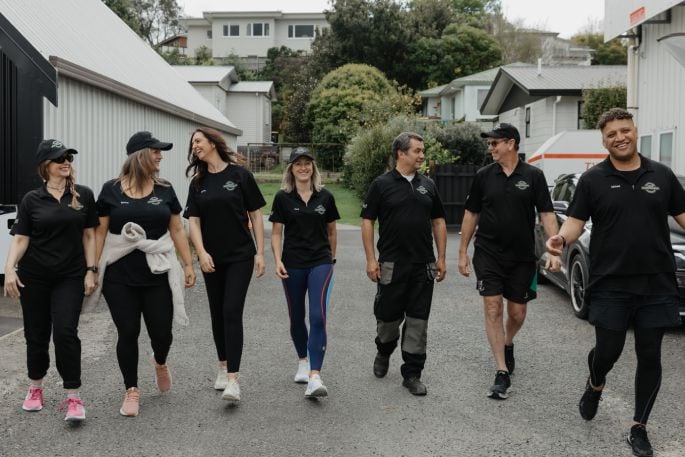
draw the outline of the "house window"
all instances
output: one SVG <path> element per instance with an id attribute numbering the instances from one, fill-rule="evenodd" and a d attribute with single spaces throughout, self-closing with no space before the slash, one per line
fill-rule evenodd
<path id="1" fill-rule="evenodd" d="M 644 156 L 648 158 L 652 158 L 652 136 L 650 135 L 645 135 L 640 138 L 640 148 L 639 152 Z"/>
<path id="2" fill-rule="evenodd" d="M 228 37 L 236 37 L 240 35 L 240 29 L 239 25 L 227 24 L 228 25 L 223 25 L 223 36 Z"/>
<path id="3" fill-rule="evenodd" d="M 247 23 L 247 36 L 254 36 L 256 37 L 261 36 L 270 36 L 269 23 Z"/>
<path id="4" fill-rule="evenodd" d="M 206 33 L 206 35 L 208 39 L 212 39 L 212 30 L 207 30 Z"/>
<path id="5" fill-rule="evenodd" d="M 584 102 L 585 101 L 581 100 L 577 102 L 577 116 L 578 120 L 577 127 L 578 130 L 584 129 L 586 128 L 585 123 L 584 114 L 583 116 L 584 106 Z"/>
<path id="6" fill-rule="evenodd" d="M 670 168 L 672 165 L 672 158 L 673 136 L 673 132 L 669 132 L 660 134 L 659 139 L 659 161 Z"/>
<path id="7" fill-rule="evenodd" d="M 314 25 L 288 25 L 288 38 L 314 38 Z"/>
<path id="8" fill-rule="evenodd" d="M 530 122 L 531 114 L 530 107 L 526 107 L 525 114 L 525 137 L 528 138 L 530 137 Z"/>
<path id="9" fill-rule="evenodd" d="M 485 99 L 486 98 L 489 91 L 488 89 L 479 89 L 477 92 L 477 108 L 480 114 L 480 112 L 481 108 Z"/>

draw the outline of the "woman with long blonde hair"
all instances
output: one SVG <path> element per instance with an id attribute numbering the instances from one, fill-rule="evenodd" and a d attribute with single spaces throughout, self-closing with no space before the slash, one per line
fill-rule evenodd
<path id="1" fill-rule="evenodd" d="M 138 339 L 143 316 L 153 351 L 153 365 L 157 388 L 163 394 L 172 389 L 172 379 L 167 360 L 172 341 L 172 320 L 182 325 L 187 323 L 183 300 L 183 286 L 190 287 L 196 282 L 187 236 L 180 217 L 181 206 L 170 183 L 158 177 L 163 151 L 170 150 L 174 145 L 157 140 L 150 132 L 138 132 L 129 139 L 126 149 L 128 155 L 119 177 L 104 183 L 97 202 L 100 224 L 96 233 L 102 289 L 118 333 L 116 352 L 126 391 L 119 414 L 131 417 L 139 414 L 138 362 L 139 358 Z M 182 272 L 176 256 L 177 250 L 184 264 Z"/>
<path id="2" fill-rule="evenodd" d="M 25 195 L 19 206 L 17 218 L 11 232 L 13 237 L 5 267 L 4 293 L 11 297 L 20 299 L 27 347 L 27 361 L 30 386 L 22 407 L 26 411 L 40 411 L 43 406 L 43 380 L 50 365 L 49 350 L 50 335 L 53 334 L 57 369 L 62 379 L 67 398 L 62 407 L 67 410 L 65 421 L 76 422 L 85 420 L 85 409 L 78 390 L 81 385 L 81 344 L 78 335 L 78 324 L 84 294 L 90 295 L 96 287 L 95 246 L 95 227 L 98 223 L 93 193 L 89 188 L 76 184 L 72 164 L 76 151 L 55 139 L 41 141 L 37 151 L 38 169 L 43 185 Z"/>

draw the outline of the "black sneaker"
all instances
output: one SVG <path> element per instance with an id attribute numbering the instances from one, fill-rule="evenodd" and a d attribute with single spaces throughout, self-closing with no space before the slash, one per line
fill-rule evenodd
<path id="1" fill-rule="evenodd" d="M 653 452 L 652 447 L 649 441 L 646 430 L 645 425 L 641 424 L 634 424 L 631 428 L 629 437 L 627 438 L 628 444 L 632 447 L 633 455 L 640 457 L 653 457 Z"/>
<path id="2" fill-rule="evenodd" d="M 490 390 L 487 396 L 493 399 L 504 400 L 508 398 L 507 390 L 511 385 L 510 377 L 508 372 L 502 370 L 498 370 L 496 374 L 495 380 L 494 384 L 490 388 Z"/>
<path id="3" fill-rule="evenodd" d="M 597 412 L 599 402 L 601 399 L 602 391 L 598 391 L 594 390 L 588 377 L 584 393 L 581 398 L 578 406 L 581 417 L 586 420 L 592 420 L 595 416 Z"/>
<path id="4" fill-rule="evenodd" d="M 407 388 L 412 395 L 423 396 L 427 394 L 427 390 L 426 386 L 422 383 L 418 377 L 412 377 L 403 379 L 402 385 Z"/>
<path id="5" fill-rule="evenodd" d="M 390 356 L 387 356 L 377 352 L 373 365 L 373 371 L 375 376 L 379 378 L 383 378 L 387 374 L 389 366 L 389 360 Z"/>
<path id="6" fill-rule="evenodd" d="M 513 344 L 510 346 L 505 345 L 504 349 L 505 363 L 507 368 L 510 375 L 513 375 L 515 367 L 514 348 Z"/>

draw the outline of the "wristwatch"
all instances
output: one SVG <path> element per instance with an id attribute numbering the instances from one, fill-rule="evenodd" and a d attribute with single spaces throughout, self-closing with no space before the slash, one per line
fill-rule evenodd
<path id="1" fill-rule="evenodd" d="M 99 272 L 97 271 L 99 271 L 97 266 L 88 266 L 87 268 L 86 266 L 86 271 L 90 271 L 96 274 Z"/>

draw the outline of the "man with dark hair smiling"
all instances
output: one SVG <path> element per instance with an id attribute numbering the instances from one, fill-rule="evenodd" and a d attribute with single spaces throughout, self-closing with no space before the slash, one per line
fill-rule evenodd
<path id="1" fill-rule="evenodd" d="M 598 124 L 605 148 L 609 151 L 609 157 L 583 174 L 579 181 L 565 221 L 558 234 L 547 241 L 547 251 L 559 255 L 564 246 L 575 241 L 579 236 L 586 221 L 592 219 L 593 224 L 590 245 L 590 279 L 586 296 L 590 298 L 589 320 L 595 326 L 596 342 L 588 355 L 589 375 L 579 406 L 580 415 L 587 421 L 595 418 L 607 375 L 622 353 L 628 327 L 634 327 L 637 368 L 635 380 L 635 411 L 628 441 L 636 456 L 653 456 L 653 451 L 646 432 L 646 424 L 661 383 L 661 346 L 665 327 L 680 325 L 678 306 L 679 300 L 675 276 L 675 261 L 669 236 L 668 215 L 673 216 L 680 226 L 685 227 L 685 192 L 671 169 L 639 154 L 637 150 L 637 129 L 629 112 L 615 107 L 601 115 Z"/>

